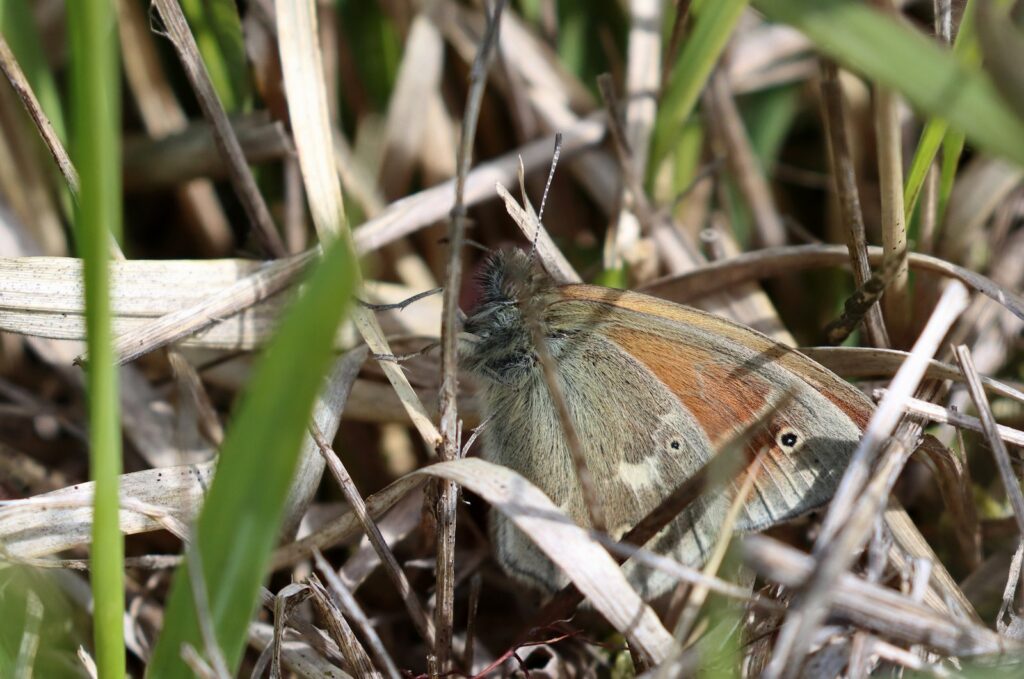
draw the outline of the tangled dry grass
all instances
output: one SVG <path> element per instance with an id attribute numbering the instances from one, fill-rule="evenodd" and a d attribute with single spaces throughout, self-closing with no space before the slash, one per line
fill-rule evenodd
<path id="1" fill-rule="evenodd" d="M 117 0 L 117 37 L 122 55 L 123 239 L 109 242 L 112 313 L 124 448 L 119 527 L 125 537 L 123 650 L 130 674 L 224 676 L 678 676 L 857 677 L 910 671 L 940 676 L 1020 672 L 1024 499 L 1021 489 L 1024 244 L 1024 90 L 1014 67 L 1024 55 L 1019 3 L 761 0 L 595 3 L 410 1 L 345 2 Z M 473 275 L 490 249 L 534 242 L 542 265 L 557 278 L 635 289 L 727 316 L 801 350 L 879 403 L 834 503 L 761 535 L 735 535 L 724 525 L 715 557 L 699 571 L 636 547 L 735 468 L 709 464 L 619 542 L 566 522 L 561 508 L 509 470 L 482 462 L 473 443 L 482 415 L 472 380 L 457 368 L 458 313 L 477 302 Z M 74 206 L 80 186 L 61 113 L 69 64 L 63 2 L 8 0 L 0 14 L 0 60 L 11 87 L 0 87 L 0 590 L 0 675 L 95 675 L 91 591 L 93 493 L 85 385 L 87 308 Z M 495 565 L 485 523 L 488 511 L 510 515 L 575 583 L 552 598 L 527 590 Z M 617 564 L 630 555 L 678 578 L 676 591 L 649 606 L 618 575 Z M 300 376 L 317 338 L 335 334 L 328 373 Z M 310 299 L 328 300 L 339 316 L 351 282 L 359 299 L 337 331 Z M 330 280 L 320 262 L 347 263 L 345 276 Z M 545 195 L 542 231 L 532 209 Z"/>

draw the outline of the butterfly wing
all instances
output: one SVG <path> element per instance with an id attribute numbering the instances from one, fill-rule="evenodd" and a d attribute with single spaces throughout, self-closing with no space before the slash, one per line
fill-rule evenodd
<path id="1" fill-rule="evenodd" d="M 870 403 L 860 392 L 803 355 L 755 331 L 716 316 L 637 293 L 583 285 L 560 288 L 562 301 L 549 307 L 552 325 L 564 322 L 589 324 L 657 377 L 677 399 L 703 430 L 712 449 L 701 454 L 705 457 L 765 417 L 765 425 L 747 434 L 748 460 L 761 454 L 761 467 L 737 527 L 741 530 L 755 530 L 804 514 L 829 500 L 870 416 Z"/>

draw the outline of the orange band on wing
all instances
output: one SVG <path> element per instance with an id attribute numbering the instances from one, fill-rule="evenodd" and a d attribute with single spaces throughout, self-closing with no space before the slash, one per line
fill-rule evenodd
<path id="1" fill-rule="evenodd" d="M 759 417 L 768 405 L 772 387 L 762 376 L 752 372 L 740 371 L 719 361 L 709 352 L 702 348 L 670 341 L 652 334 L 618 326 L 610 326 L 605 331 L 608 337 L 645 366 L 677 397 L 698 422 L 713 445 L 719 445 Z"/>

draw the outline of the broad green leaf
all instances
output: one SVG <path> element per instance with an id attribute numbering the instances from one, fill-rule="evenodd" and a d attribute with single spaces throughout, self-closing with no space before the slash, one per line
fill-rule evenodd
<path id="1" fill-rule="evenodd" d="M 1020 117 L 1024 117 L 1024 70 L 1020 67 L 1024 56 L 1024 33 L 1008 15 L 1007 8 L 999 7 L 997 3 L 982 3 L 977 10 L 977 29 L 980 48 L 984 56 L 986 66 L 991 74 L 996 87 L 1004 100 Z"/>
<path id="2" fill-rule="evenodd" d="M 881 84 L 900 92 L 912 105 L 927 115 L 944 117 L 954 129 L 962 130 L 968 140 L 983 150 L 1024 164 L 1024 125 L 997 93 L 988 75 L 978 68 L 967 64 L 914 29 L 861 2 L 849 0 L 755 0 L 755 6 L 772 20 L 789 23 L 807 35 L 821 51 L 833 57 L 846 66 Z"/>
<path id="3" fill-rule="evenodd" d="M 300 298 L 293 304 L 253 373 L 221 451 L 217 472 L 197 523 L 194 539 L 199 551 L 215 635 L 229 667 L 236 669 L 245 645 L 247 627 L 255 609 L 269 554 L 277 539 L 283 507 L 296 466 L 298 454 L 315 399 L 331 361 L 334 336 L 350 300 L 355 279 L 355 264 L 343 238 L 337 240 L 327 251 Z M 187 642 L 203 654 L 188 567 L 182 566 L 176 575 L 168 603 L 164 627 L 147 674 L 155 678 L 192 676 L 180 657 L 181 645 Z"/>

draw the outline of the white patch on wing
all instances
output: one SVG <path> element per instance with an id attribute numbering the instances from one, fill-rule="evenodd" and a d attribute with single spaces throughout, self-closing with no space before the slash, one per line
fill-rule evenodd
<path id="1" fill-rule="evenodd" d="M 635 492 L 646 491 L 660 483 L 660 472 L 658 468 L 658 457 L 654 455 L 648 455 L 641 463 L 630 463 L 622 460 L 618 466 L 618 472 L 619 478 L 624 484 Z"/>

